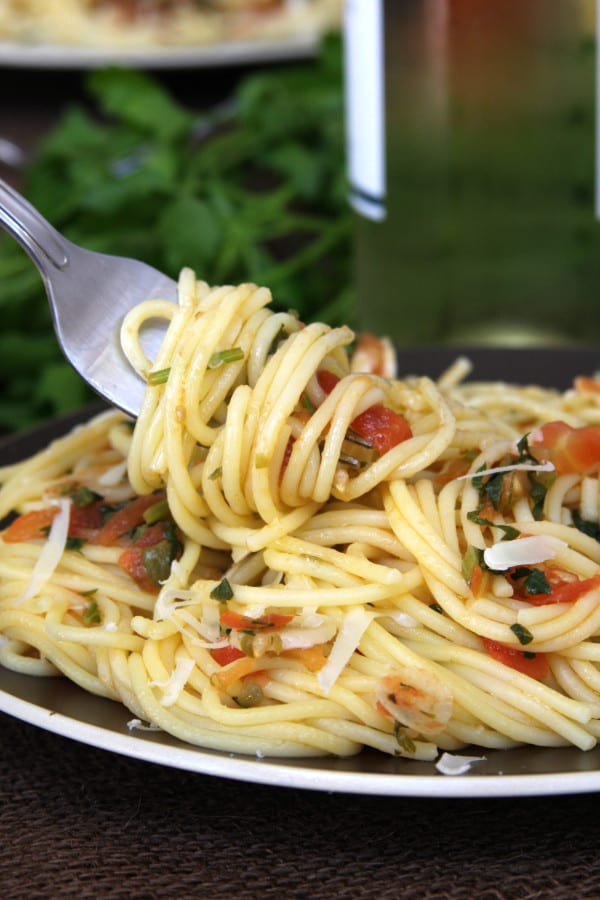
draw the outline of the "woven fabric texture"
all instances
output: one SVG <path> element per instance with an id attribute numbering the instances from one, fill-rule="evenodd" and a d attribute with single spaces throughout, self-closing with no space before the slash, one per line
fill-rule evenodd
<path id="1" fill-rule="evenodd" d="M 498 898 L 600 898 L 600 820 L 597 796 L 471 800 L 426 800 L 332 794 L 253 785 L 156 766 L 85 746 L 0 715 L 0 897 L 4 900 L 47 898 L 201 898 L 205 900 L 331 900 L 335 898 L 372 898 L 376 900 L 427 898 L 494 900 Z"/>

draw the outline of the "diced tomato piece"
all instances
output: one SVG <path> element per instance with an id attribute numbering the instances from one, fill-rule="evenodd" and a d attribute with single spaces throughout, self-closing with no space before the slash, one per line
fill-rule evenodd
<path id="1" fill-rule="evenodd" d="M 3 534 L 4 540 L 8 542 L 19 542 L 38 539 L 46 536 L 47 531 L 58 511 L 58 507 L 54 506 L 38 510 L 32 511 L 22 515 L 13 521 Z M 86 507 L 77 507 L 71 504 L 68 536 L 74 538 L 93 539 L 102 523 L 101 501 Z"/>
<path id="2" fill-rule="evenodd" d="M 317 373 L 317 382 L 326 395 L 331 393 L 340 380 L 338 376 L 327 370 L 319 370 Z"/>
<path id="3" fill-rule="evenodd" d="M 383 715 L 391 719 L 393 717 L 391 712 L 387 710 L 378 699 L 375 704 L 377 711 Z"/>
<path id="4" fill-rule="evenodd" d="M 245 656 L 245 654 L 240 650 L 231 646 L 223 646 L 225 647 L 215 648 L 210 650 L 210 654 L 217 663 L 222 666 L 225 666 Z"/>
<path id="5" fill-rule="evenodd" d="M 483 569 L 481 565 L 474 565 L 470 581 L 470 587 L 473 594 L 476 597 L 480 596 L 483 587 L 484 575 Z"/>
<path id="6" fill-rule="evenodd" d="M 102 528 L 103 520 L 103 513 L 102 508 L 104 501 L 100 500 L 83 507 L 71 506 L 69 532 L 69 537 L 82 538 L 95 541 L 98 531 Z"/>
<path id="7" fill-rule="evenodd" d="M 352 356 L 353 368 L 362 372 L 367 372 L 385 377 L 393 377 L 396 369 L 396 356 L 391 342 L 386 338 L 382 338 L 367 332 L 359 334 Z"/>
<path id="8" fill-rule="evenodd" d="M 166 523 L 162 522 L 146 527 L 132 544 L 137 547 L 145 548 L 153 546 L 163 540 L 167 535 Z"/>
<path id="9" fill-rule="evenodd" d="M 143 523 L 145 510 L 164 499 L 165 494 L 150 494 L 136 498 L 122 508 L 113 513 L 99 532 L 97 540 L 99 544 L 108 545 L 116 543 L 125 534 Z"/>
<path id="10" fill-rule="evenodd" d="M 144 560 L 143 549 L 137 546 L 131 546 L 124 550 L 120 556 L 118 562 L 120 567 L 144 590 L 151 593 L 157 593 L 159 588 L 157 584 L 149 578 Z"/>
<path id="11" fill-rule="evenodd" d="M 350 428 L 366 440 L 382 455 L 408 438 L 412 437 L 412 432 L 404 417 L 389 408 L 379 404 L 375 404 L 356 417 L 351 423 Z M 317 379 L 322 390 L 329 395 L 339 381 L 338 377 L 326 370 L 318 370 Z"/>
<path id="12" fill-rule="evenodd" d="M 366 440 L 382 455 L 412 436 L 412 432 L 404 417 L 385 406 L 377 404 L 370 407 L 353 420 L 351 427 L 354 431 Z"/>
<path id="13" fill-rule="evenodd" d="M 227 691 L 234 684 L 244 679 L 251 674 L 254 676 L 257 671 L 260 671 L 260 665 L 259 661 L 242 653 L 241 656 L 230 661 L 231 664 L 227 663 L 225 668 L 218 672 L 215 679 L 218 686 L 223 690 Z"/>
<path id="14" fill-rule="evenodd" d="M 470 461 L 464 457 L 458 457 L 447 462 L 441 471 L 435 476 L 435 480 L 438 485 L 442 486 L 468 473 L 471 465 Z"/>
<path id="15" fill-rule="evenodd" d="M 323 668 L 327 661 L 327 658 L 324 651 L 325 647 L 322 643 L 314 646 L 305 648 L 292 648 L 284 651 L 282 655 L 286 658 L 294 659 L 304 664 L 309 671 L 316 672 Z"/>
<path id="16" fill-rule="evenodd" d="M 540 653 L 531 654 L 483 637 L 484 646 L 491 657 L 504 664 L 528 676 L 541 681 L 548 675 L 549 669 L 546 654 Z"/>
<path id="17" fill-rule="evenodd" d="M 590 425 L 575 428 L 562 421 L 553 421 L 545 424 L 533 434 L 530 443 L 531 453 L 537 458 L 544 461 L 548 460 L 553 463 L 558 474 L 585 474 L 600 466 L 600 426 Z"/>
<path id="18" fill-rule="evenodd" d="M 42 538 L 46 536 L 46 531 L 51 525 L 54 518 L 58 511 L 58 506 L 28 512 L 21 515 L 12 522 L 2 534 L 2 537 L 5 542 L 14 543 L 24 542 Z"/>
<path id="19" fill-rule="evenodd" d="M 576 391 L 587 393 L 600 393 L 600 380 L 587 376 L 579 376 L 574 379 L 574 387 Z"/>
<path id="20" fill-rule="evenodd" d="M 284 452 L 284 456 L 282 462 L 279 477 L 281 480 L 286 470 L 290 460 L 295 440 L 291 435 L 287 442 L 286 448 Z"/>
<path id="21" fill-rule="evenodd" d="M 221 624 L 228 628 L 232 628 L 237 630 L 262 631 L 275 629 L 283 626 L 287 624 L 293 619 L 293 615 L 279 614 L 268 614 L 255 619 L 226 609 L 221 614 L 220 618 Z"/>
<path id="22" fill-rule="evenodd" d="M 525 600 L 533 605 L 543 605 L 561 603 L 573 603 L 592 590 L 600 588 L 600 574 L 581 580 L 571 577 L 566 577 L 570 573 L 565 573 L 557 567 L 548 567 L 545 572 L 546 578 L 551 589 L 549 594 L 543 593 L 524 596 Z"/>

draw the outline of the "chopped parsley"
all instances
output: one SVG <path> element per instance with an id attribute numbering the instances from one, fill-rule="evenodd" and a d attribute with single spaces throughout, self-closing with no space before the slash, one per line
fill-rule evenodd
<path id="1" fill-rule="evenodd" d="M 551 594 L 551 588 L 542 569 L 525 567 L 518 567 L 510 576 L 512 581 L 517 581 L 522 580 L 522 585 L 527 595 Z"/>
<path id="2" fill-rule="evenodd" d="M 82 538 L 74 537 L 67 537 L 66 541 L 65 546 L 67 550 L 78 551 L 83 547 L 86 542 L 86 540 Z"/>
<path id="3" fill-rule="evenodd" d="M 212 355 L 208 363 L 208 368 L 213 369 L 218 368 L 225 364 L 229 364 L 244 359 L 244 353 L 241 347 L 237 347 L 235 348 L 226 349 L 217 352 Z"/>
<path id="4" fill-rule="evenodd" d="M 512 540 L 520 536 L 520 531 L 513 526 L 496 523 L 480 515 L 481 509 L 480 509 L 467 512 L 467 518 L 471 521 L 478 525 L 491 527 L 499 529 L 503 534 L 502 540 Z"/>
<path id="5" fill-rule="evenodd" d="M 515 635 L 519 641 L 522 645 L 527 645 L 533 641 L 533 636 L 527 628 L 523 626 L 518 623 L 514 623 L 514 624 L 510 626 L 511 630 Z"/>
<path id="6" fill-rule="evenodd" d="M 223 578 L 210 593 L 210 597 L 221 602 L 225 602 L 233 598 L 234 593 L 230 583 L 227 578 Z"/>
<path id="7" fill-rule="evenodd" d="M 170 374 L 170 367 L 159 370 L 155 370 L 148 373 L 147 379 L 147 383 L 151 386 L 156 386 L 164 384 L 167 382 Z"/>
<path id="8" fill-rule="evenodd" d="M 83 621 L 86 626 L 100 624 L 101 620 L 100 611 L 96 599 L 93 597 L 83 615 Z"/>
<path id="9" fill-rule="evenodd" d="M 168 504 L 166 499 L 162 499 L 146 509 L 143 515 L 144 521 L 147 525 L 155 524 L 169 517 L 170 513 Z"/>
<path id="10" fill-rule="evenodd" d="M 72 487 L 66 492 L 75 507 L 80 508 L 86 507 L 99 500 L 103 500 L 102 496 L 84 485 L 77 485 Z"/>

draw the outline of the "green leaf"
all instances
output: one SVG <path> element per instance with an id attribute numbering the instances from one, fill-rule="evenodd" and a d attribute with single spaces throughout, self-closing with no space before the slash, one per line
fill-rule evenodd
<path id="1" fill-rule="evenodd" d="M 485 526 L 499 529 L 503 534 L 502 539 L 503 541 L 516 539 L 521 533 L 518 529 L 513 526 L 493 522 L 493 521 L 481 516 L 478 510 L 467 512 L 467 519 L 485 528 Z"/>
<path id="2" fill-rule="evenodd" d="M 41 141 L 37 152 L 48 160 L 68 160 L 84 155 L 88 157 L 92 154 L 102 155 L 106 147 L 106 129 L 92 118 L 89 114 L 79 107 L 73 107 L 67 109 L 58 125 Z"/>
<path id="3" fill-rule="evenodd" d="M 157 233 L 163 245 L 165 256 L 170 270 L 178 270 L 184 266 L 195 266 L 201 278 L 207 264 L 213 257 L 221 242 L 221 224 L 207 202 L 191 196 L 185 195 L 176 197 L 164 206 L 160 219 L 157 223 Z"/>
<path id="4" fill-rule="evenodd" d="M 87 86 L 92 95 L 96 97 L 105 112 L 135 128 L 164 139 L 172 139 L 186 134 L 190 131 L 193 121 L 193 116 L 182 108 L 157 81 L 139 71 L 111 68 L 92 72 L 87 81 Z"/>
<path id="5" fill-rule="evenodd" d="M 42 372 L 36 393 L 38 402 L 42 405 L 47 402 L 54 413 L 61 414 L 83 405 L 89 397 L 89 390 L 78 374 L 65 362 L 57 362 L 46 367 Z"/>
<path id="6" fill-rule="evenodd" d="M 84 625 L 89 626 L 95 625 L 101 623 L 101 615 L 96 598 L 92 598 L 84 613 L 83 618 Z"/>

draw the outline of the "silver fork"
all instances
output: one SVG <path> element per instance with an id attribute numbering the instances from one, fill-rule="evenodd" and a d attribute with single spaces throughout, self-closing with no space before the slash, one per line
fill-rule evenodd
<path id="1" fill-rule="evenodd" d="M 89 251 L 66 239 L 19 193 L 0 178 L 0 223 L 26 250 L 41 274 L 51 308 L 55 331 L 64 355 L 74 368 L 93 389 L 112 404 L 134 416 L 139 412 L 146 384 L 130 366 L 120 349 L 119 332 L 123 317 L 135 304 L 145 299 L 161 299 L 176 302 L 177 286 L 173 280 L 149 266 L 138 261 Z M 156 323 L 144 328 L 143 345 L 148 358 L 154 359 L 165 329 L 164 323 Z"/>

